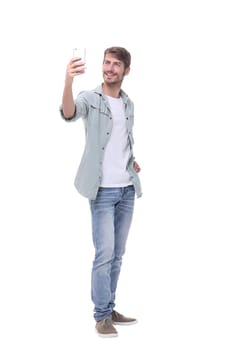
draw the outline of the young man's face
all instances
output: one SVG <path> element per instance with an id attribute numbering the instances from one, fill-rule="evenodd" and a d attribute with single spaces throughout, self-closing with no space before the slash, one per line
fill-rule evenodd
<path id="1" fill-rule="evenodd" d="M 103 64 L 102 69 L 103 74 L 104 82 L 108 84 L 113 84 L 122 83 L 124 76 L 128 74 L 130 69 L 130 68 L 125 69 L 124 67 L 124 63 L 116 58 L 114 55 L 110 54 L 106 54 Z"/>

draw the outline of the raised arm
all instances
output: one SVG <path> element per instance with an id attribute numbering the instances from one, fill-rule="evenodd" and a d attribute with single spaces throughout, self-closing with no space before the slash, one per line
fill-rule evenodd
<path id="1" fill-rule="evenodd" d="M 82 59 L 75 57 L 70 60 L 70 61 L 67 66 L 65 79 L 65 83 L 63 92 L 62 103 L 62 108 L 64 117 L 68 119 L 72 117 L 74 115 L 75 111 L 75 107 L 72 88 L 73 82 L 74 77 L 81 74 L 85 73 L 85 63 L 80 60 Z"/>

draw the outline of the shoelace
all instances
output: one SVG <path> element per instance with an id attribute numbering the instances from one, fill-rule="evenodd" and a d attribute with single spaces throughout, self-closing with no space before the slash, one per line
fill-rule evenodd
<path id="1" fill-rule="evenodd" d="M 102 325 L 106 328 L 110 328 L 112 325 L 112 320 L 109 318 L 105 319 L 102 320 Z"/>
<path id="2" fill-rule="evenodd" d="M 119 313 L 117 311 L 113 310 L 113 318 L 116 319 L 123 318 L 123 316 Z"/>

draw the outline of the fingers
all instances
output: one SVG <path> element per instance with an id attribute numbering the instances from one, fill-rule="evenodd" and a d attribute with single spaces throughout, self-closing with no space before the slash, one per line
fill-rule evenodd
<path id="1" fill-rule="evenodd" d="M 85 73 L 86 67 L 84 62 L 78 57 L 73 57 L 68 65 L 67 70 L 67 74 L 71 77 L 72 77 Z"/>
<path id="2" fill-rule="evenodd" d="M 135 160 L 134 165 L 134 169 L 137 173 L 141 171 L 141 169 L 137 162 Z"/>

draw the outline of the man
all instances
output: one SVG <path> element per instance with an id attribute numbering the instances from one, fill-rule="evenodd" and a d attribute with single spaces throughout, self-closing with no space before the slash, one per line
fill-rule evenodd
<path id="1" fill-rule="evenodd" d="M 80 92 L 74 102 L 72 88 L 74 77 L 84 73 L 86 68 L 84 62 L 78 57 L 72 58 L 67 67 L 62 103 L 60 110 L 63 118 L 67 121 L 75 121 L 80 117 L 84 120 L 86 139 L 85 148 L 75 180 L 75 185 L 79 193 L 89 199 L 92 219 L 92 232 L 95 251 L 95 257 L 93 262 L 91 284 L 91 295 L 94 306 L 94 316 L 96 323 L 96 331 L 100 336 L 109 337 L 117 336 L 116 324 L 135 324 L 137 319 L 126 317 L 114 310 L 116 290 L 127 239 L 133 215 L 135 192 L 138 198 L 142 195 L 140 180 L 138 174 L 140 168 L 133 156 L 133 136 L 132 132 L 134 117 L 133 103 L 121 88 L 124 77 L 130 73 L 131 54 L 124 48 L 120 47 L 111 47 L 105 50 L 102 68 L 104 82 L 94 90 Z"/>

